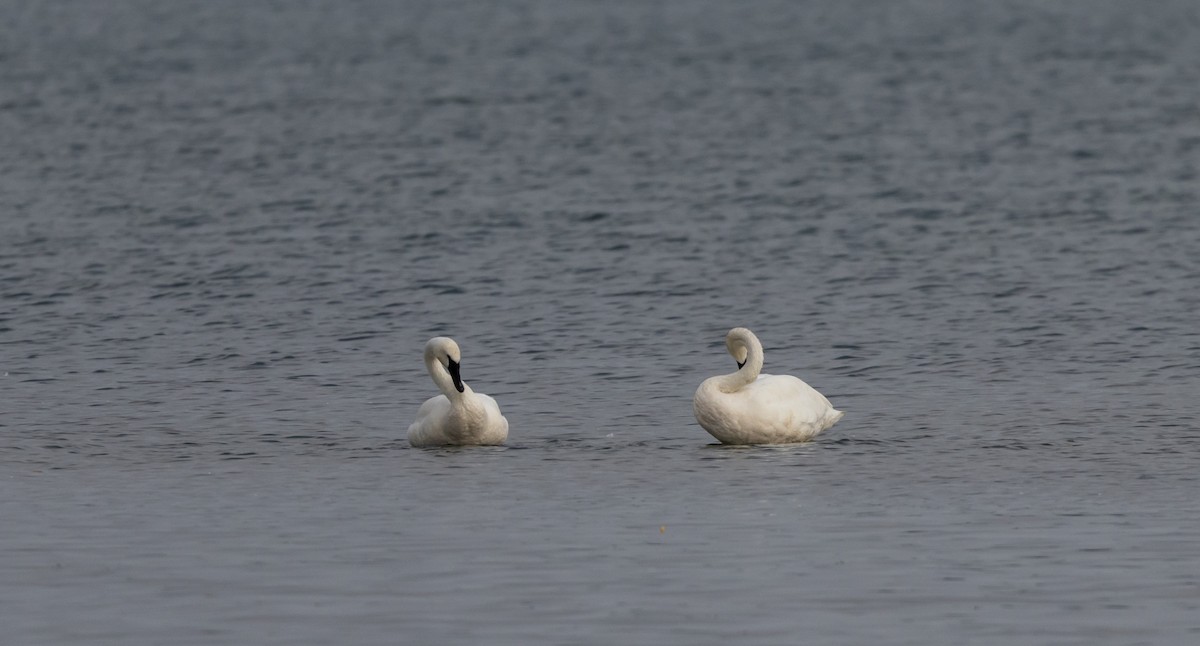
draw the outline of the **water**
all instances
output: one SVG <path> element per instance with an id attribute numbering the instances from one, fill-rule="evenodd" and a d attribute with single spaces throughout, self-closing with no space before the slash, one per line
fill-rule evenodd
<path id="1" fill-rule="evenodd" d="M 9 644 L 413 643 L 566 644 L 1186 644 L 1200 639 L 1200 402 L 1199 266 L 1200 10 L 1194 2 L 1008 2 L 979 6 L 946 0 L 882 3 L 287 2 L 3 2 L 0 59 L 0 620 Z M 692 420 L 689 397 L 703 377 L 733 370 L 722 337 L 734 324 L 752 327 L 765 343 L 767 370 L 801 375 L 848 415 L 814 444 L 779 448 L 719 448 Z M 432 386 L 419 361 L 423 341 L 442 333 L 461 342 L 465 381 L 498 398 L 513 428 L 507 448 L 414 451 L 402 433 Z"/>

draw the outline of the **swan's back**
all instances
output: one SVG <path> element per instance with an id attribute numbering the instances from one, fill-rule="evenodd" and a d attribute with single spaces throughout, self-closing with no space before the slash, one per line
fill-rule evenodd
<path id="1" fill-rule="evenodd" d="M 779 407 L 793 414 L 800 420 L 817 423 L 827 418 L 830 413 L 837 413 L 839 420 L 842 413 L 833 409 L 832 405 L 826 397 L 802 380 L 791 375 L 774 375 L 760 374 L 757 380 L 740 391 L 754 400 L 756 405 L 762 406 Z"/>

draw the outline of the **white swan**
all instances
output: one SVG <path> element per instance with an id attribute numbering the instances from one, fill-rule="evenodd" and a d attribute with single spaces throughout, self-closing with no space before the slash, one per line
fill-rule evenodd
<path id="1" fill-rule="evenodd" d="M 727 350 L 737 361 L 739 369 L 735 373 L 709 378 L 700 385 L 694 396 L 694 414 L 700 425 L 723 444 L 770 444 L 800 442 L 809 440 L 841 419 L 844 413 L 835 409 L 823 395 L 801 380 L 793 376 L 760 374 L 763 363 L 763 348 L 757 337 L 748 329 L 739 327 L 730 330 L 726 337 Z"/>
<path id="2" fill-rule="evenodd" d="M 408 429 L 407 436 L 411 446 L 418 447 L 449 445 L 496 445 L 504 442 L 508 434 L 508 423 L 494 399 L 486 394 L 476 393 L 461 380 L 460 371 L 461 352 L 456 342 L 448 337 L 436 337 L 429 340 L 424 346 L 424 361 L 430 375 L 443 394 L 428 399 L 419 409 L 415 420 Z"/>

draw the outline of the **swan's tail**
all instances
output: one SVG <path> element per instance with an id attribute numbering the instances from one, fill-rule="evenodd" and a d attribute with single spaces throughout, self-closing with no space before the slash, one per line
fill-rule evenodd
<path id="1" fill-rule="evenodd" d="M 836 409 L 830 408 L 827 412 L 825 418 L 825 428 L 829 428 L 841 419 L 845 413 Z"/>

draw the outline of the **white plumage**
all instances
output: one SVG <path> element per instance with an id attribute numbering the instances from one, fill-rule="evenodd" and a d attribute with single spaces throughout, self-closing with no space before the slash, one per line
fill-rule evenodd
<path id="1" fill-rule="evenodd" d="M 844 413 L 835 409 L 823 395 L 801 380 L 793 376 L 760 374 L 763 364 L 763 348 L 757 337 L 748 328 L 731 329 L 726 338 L 727 349 L 740 366 L 735 373 L 709 378 L 700 385 L 694 396 L 694 414 L 700 425 L 723 444 L 771 444 L 801 442 L 809 440 L 841 419 Z"/>
<path id="2" fill-rule="evenodd" d="M 508 434 L 508 423 L 493 398 L 485 394 L 475 392 L 461 380 L 460 371 L 461 352 L 456 342 L 448 337 L 434 337 L 425 344 L 424 359 L 427 370 L 442 394 L 429 399 L 420 407 L 415 420 L 408 429 L 407 438 L 413 447 L 468 445 L 495 445 L 504 443 Z"/>

